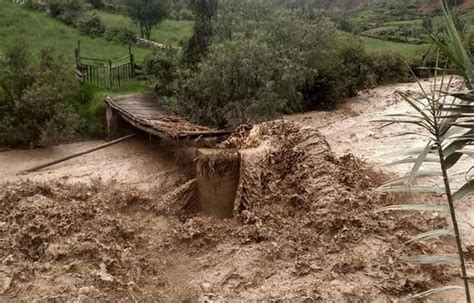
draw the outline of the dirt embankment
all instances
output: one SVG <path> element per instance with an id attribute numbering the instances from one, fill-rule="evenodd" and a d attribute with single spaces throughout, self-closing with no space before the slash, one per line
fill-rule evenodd
<path id="1" fill-rule="evenodd" d="M 138 140 L 124 143 L 107 150 L 62 164 L 29 176 L 30 180 L 19 180 L 13 173 L 48 158 L 48 151 L 0 152 L 0 161 L 3 171 L 0 198 L 0 301 L 119 302 L 291 301 L 302 302 L 392 302 L 445 283 L 454 277 L 454 272 L 446 267 L 412 266 L 401 262 L 402 256 L 429 253 L 449 253 L 453 247 L 443 240 L 408 246 L 403 243 L 421 232 L 444 226 L 446 220 L 438 215 L 421 216 L 417 214 L 376 212 L 383 206 L 403 202 L 403 198 L 373 191 L 388 176 L 358 158 L 369 148 L 384 150 L 372 128 L 366 129 L 369 117 L 400 103 L 392 95 L 394 86 L 381 88 L 364 94 L 331 113 L 316 112 L 296 116 L 246 129 L 227 142 L 229 146 L 241 149 L 242 160 L 241 179 L 235 204 L 236 218 L 228 220 L 211 219 L 185 210 L 186 198 L 193 197 L 192 163 L 177 165 L 176 157 L 186 153 Z M 353 143 L 353 154 L 361 147 L 361 155 L 346 154 Z M 62 154 L 67 146 L 53 149 L 53 153 Z M 400 89 L 416 89 L 409 85 Z M 22 159 L 21 165 L 12 161 Z"/>

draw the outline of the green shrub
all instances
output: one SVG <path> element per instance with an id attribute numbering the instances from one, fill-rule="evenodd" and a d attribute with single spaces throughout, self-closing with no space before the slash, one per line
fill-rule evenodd
<path id="1" fill-rule="evenodd" d="M 175 95 L 177 90 L 177 85 L 176 80 L 178 76 L 178 58 L 176 54 L 176 50 L 171 48 L 163 50 L 156 50 L 148 55 L 143 62 L 144 70 L 147 75 L 155 80 L 155 91 L 161 96 L 170 97 Z"/>
<path id="2" fill-rule="evenodd" d="M 121 28 L 116 27 L 112 28 L 108 28 L 106 31 L 104 36 L 107 40 L 119 42 L 123 44 L 130 45 L 135 44 L 137 40 L 136 37 L 136 33 L 133 31 L 127 28 L 123 27 Z"/>
<path id="3" fill-rule="evenodd" d="M 81 33 L 87 35 L 95 37 L 99 37 L 103 36 L 106 30 L 106 28 L 101 19 L 97 14 L 93 13 L 86 13 L 88 14 L 84 14 L 78 19 L 77 24 L 77 26 Z"/>
<path id="4" fill-rule="evenodd" d="M 81 124 L 81 120 L 74 109 L 72 96 L 78 94 L 79 88 L 70 69 L 65 68 L 66 62 L 60 58 L 52 57 L 50 50 L 42 50 L 39 65 L 33 65 L 24 43 L 17 43 L 7 50 L 4 60 L 0 62 L 0 145 L 12 147 L 21 146 L 28 146 L 33 147 L 46 145 L 70 138 L 75 135 Z"/>
<path id="5" fill-rule="evenodd" d="M 187 8 L 183 8 L 178 11 L 173 13 L 171 17 L 174 19 L 179 20 L 194 20 L 195 17 L 193 12 L 189 9 Z"/>
<path id="6" fill-rule="evenodd" d="M 407 81 L 411 79 L 410 71 L 407 65 L 404 61 L 399 55 L 391 53 L 386 53 L 382 54 L 372 54 L 369 59 L 371 63 L 370 69 L 371 69 L 373 77 L 373 84 L 384 84 Z"/>
<path id="7" fill-rule="evenodd" d="M 326 18 L 311 19 L 301 12 L 277 11 L 264 18 L 260 15 L 248 21 L 232 20 L 233 27 L 227 27 L 230 19 L 222 18 L 224 24 L 216 24 L 217 34 L 208 54 L 198 66 L 196 72 L 184 77 L 180 84 L 177 104 L 179 111 L 197 122 L 217 125 L 223 127 L 269 119 L 283 113 L 295 112 L 314 107 L 331 107 L 344 97 L 354 95 L 361 89 L 371 85 L 377 79 L 372 70 L 371 59 L 365 51 L 360 41 L 344 39 L 338 32 L 332 22 Z"/>
<path id="8" fill-rule="evenodd" d="M 82 0 L 50 0 L 47 2 L 49 14 L 53 17 L 56 18 L 69 25 L 75 25 L 78 20 L 85 12 L 85 8 L 84 4 Z"/>
<path id="9" fill-rule="evenodd" d="M 181 95 L 178 99 L 178 107 L 182 113 L 194 120 L 206 124 L 212 124 L 222 127 L 231 126 L 271 118 L 283 111 L 286 104 L 291 102 L 298 104 L 302 99 L 301 95 L 295 90 L 295 83 L 304 80 L 303 71 L 285 70 L 292 67 L 283 61 L 275 63 L 272 50 L 269 45 L 250 39 L 231 41 L 212 46 L 208 58 L 200 64 L 198 73 L 184 82 L 180 90 Z M 298 74 L 300 79 L 296 79 Z"/>
<path id="10" fill-rule="evenodd" d="M 23 4 L 26 8 L 34 10 L 45 11 L 46 11 L 48 7 L 46 3 L 36 0 L 26 0 Z"/>
<path id="11" fill-rule="evenodd" d="M 97 9 L 101 9 L 105 8 L 105 4 L 103 0 L 86 0 L 86 2 L 90 4 L 93 8 Z"/>
<path id="12" fill-rule="evenodd" d="M 229 1 L 221 3 L 218 17 L 206 20 L 205 29 L 196 26 L 194 37 L 185 45 L 181 62 L 167 66 L 169 62 L 160 54 L 155 54 L 146 59 L 146 70 L 157 78 L 157 90 L 159 94 L 171 97 L 169 103 L 183 115 L 196 122 L 224 127 L 233 127 L 243 123 L 251 123 L 272 118 L 282 114 L 317 108 L 332 108 L 346 97 L 355 95 L 362 89 L 385 83 L 406 80 L 410 73 L 402 59 L 392 54 L 368 54 L 361 39 L 351 38 L 337 30 L 335 24 L 328 18 L 313 11 L 281 9 L 264 0 L 246 1 Z M 202 42 L 195 39 L 200 36 L 205 38 Z"/>

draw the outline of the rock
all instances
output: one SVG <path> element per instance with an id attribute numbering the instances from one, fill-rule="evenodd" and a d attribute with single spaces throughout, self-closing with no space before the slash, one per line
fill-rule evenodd
<path id="1" fill-rule="evenodd" d="M 102 263 L 100 265 L 100 270 L 96 272 L 97 276 L 103 281 L 108 282 L 113 282 L 114 280 L 113 276 L 108 273 L 107 274 L 106 264 Z"/>
<path id="2" fill-rule="evenodd" d="M 200 286 L 203 292 L 206 293 L 211 293 L 212 291 L 212 285 L 210 283 L 206 282 L 202 283 L 201 282 Z"/>
<path id="3" fill-rule="evenodd" d="M 0 284 L 1 286 L 0 291 L 0 295 L 5 293 L 10 287 L 13 280 L 12 278 L 7 276 L 3 273 L 0 273 Z"/>

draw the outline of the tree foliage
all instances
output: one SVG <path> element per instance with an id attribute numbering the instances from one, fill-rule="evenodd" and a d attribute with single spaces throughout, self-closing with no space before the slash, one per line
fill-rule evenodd
<path id="1" fill-rule="evenodd" d="M 406 66 L 400 60 L 366 53 L 360 41 L 347 38 L 339 33 L 330 19 L 300 10 L 281 9 L 274 3 L 265 0 L 243 1 L 229 0 L 220 4 L 218 17 L 214 12 L 207 13 L 206 17 L 211 19 L 212 35 L 206 37 L 209 47 L 202 48 L 192 60 L 193 64 L 188 64 L 190 47 L 184 49 L 184 58 L 185 66 L 181 66 L 177 83 L 173 83 L 177 88 L 177 99 L 172 101 L 180 112 L 197 122 L 225 127 L 264 120 L 286 113 L 293 112 L 315 107 L 330 107 L 346 96 L 352 96 L 360 89 L 385 80 L 383 73 L 389 68 L 396 67 L 396 71 L 407 74 Z M 196 43 L 193 37 L 190 43 Z M 378 73 L 378 68 L 384 71 Z"/>
<path id="2" fill-rule="evenodd" d="M 61 58 L 53 57 L 50 49 L 42 50 L 38 66 L 32 63 L 31 58 L 24 43 L 20 42 L 11 46 L 7 51 L 4 59 L 0 63 L 0 146 L 28 146 L 32 147 L 48 145 L 73 136 L 80 125 L 80 120 L 71 104 L 71 99 L 78 94 L 78 84 L 70 70 L 64 67 L 68 65 Z"/>
<path id="3" fill-rule="evenodd" d="M 74 25 L 80 17 L 84 14 L 86 9 L 83 0 L 48 0 L 47 3 L 49 14 L 53 17 L 60 20 L 65 23 L 69 25 Z"/>
<path id="4" fill-rule="evenodd" d="M 94 37 L 99 37 L 103 36 L 106 31 L 106 27 L 103 23 L 100 17 L 96 14 L 92 12 L 93 13 L 88 13 L 84 14 L 79 18 L 77 22 L 77 26 L 81 33 L 85 35 L 88 35 Z"/>
<path id="5" fill-rule="evenodd" d="M 196 64 L 200 62 L 207 53 L 213 33 L 213 24 L 212 22 L 217 12 L 218 6 L 218 0 L 191 0 L 190 4 L 195 14 L 196 18 L 192 36 L 187 43 L 185 47 L 184 58 L 185 63 L 190 67 L 195 68 Z"/>
<path id="6" fill-rule="evenodd" d="M 165 0 L 126 0 L 127 12 L 131 19 L 139 25 L 140 29 L 140 33 L 141 37 L 150 40 L 152 29 L 167 16 L 167 4 Z"/>

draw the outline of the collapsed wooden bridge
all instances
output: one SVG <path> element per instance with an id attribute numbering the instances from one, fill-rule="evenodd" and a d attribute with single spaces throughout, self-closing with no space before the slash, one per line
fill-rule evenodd
<path id="1" fill-rule="evenodd" d="M 198 147 L 195 162 L 196 177 L 189 185 L 189 196 L 186 208 L 201 211 L 207 215 L 222 218 L 232 218 L 234 210 L 234 202 L 237 196 L 237 189 L 240 181 L 241 155 L 236 149 L 219 148 L 217 144 L 230 136 L 234 131 L 216 130 L 192 123 L 166 110 L 160 106 L 155 96 L 151 94 L 141 95 L 125 96 L 114 98 L 107 97 L 105 101 L 107 105 L 106 113 L 108 134 L 111 141 L 92 148 L 71 154 L 59 159 L 55 159 L 20 172 L 17 174 L 27 174 L 94 152 L 135 137 L 140 134 L 137 129 L 160 138 Z M 135 128 L 133 130 L 119 129 L 119 124 L 125 122 Z"/>
<path id="2" fill-rule="evenodd" d="M 123 96 L 115 98 L 107 97 L 105 101 L 107 105 L 107 127 L 109 138 L 117 137 L 119 121 L 119 117 L 132 126 L 140 130 L 163 139 L 175 141 L 189 145 L 203 147 L 228 136 L 234 131 L 221 130 L 217 130 L 195 124 L 188 121 L 162 108 L 153 94 L 145 94 L 143 95 L 135 95 Z"/>

